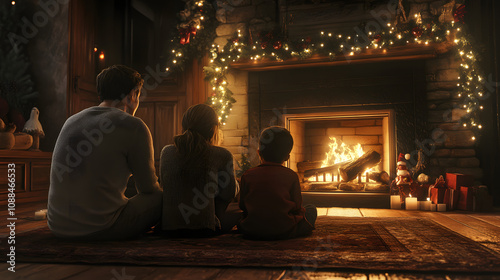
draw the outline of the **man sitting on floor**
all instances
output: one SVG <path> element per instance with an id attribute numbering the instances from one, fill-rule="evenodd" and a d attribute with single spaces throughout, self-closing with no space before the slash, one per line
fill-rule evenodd
<path id="1" fill-rule="evenodd" d="M 71 239 L 98 240 L 118 240 L 132 238 L 151 229 L 160 219 L 162 203 L 162 192 L 159 186 L 154 166 L 152 138 L 149 130 L 145 123 L 134 115 L 138 107 L 143 80 L 137 71 L 122 65 L 116 65 L 103 70 L 96 79 L 98 95 L 101 101 L 100 105 L 86 109 L 72 116 L 65 122 L 56 143 L 52 158 L 51 179 L 48 202 L 48 226 L 56 236 Z M 138 194 L 128 200 L 124 195 L 131 173 L 134 177 Z"/>

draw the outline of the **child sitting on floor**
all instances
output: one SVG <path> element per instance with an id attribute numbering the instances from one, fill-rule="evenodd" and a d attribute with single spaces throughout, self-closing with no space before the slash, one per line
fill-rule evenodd
<path id="1" fill-rule="evenodd" d="M 283 162 L 289 159 L 289 155 L 293 146 L 293 139 L 289 131 L 281 127 L 269 127 L 263 131 L 260 137 L 258 153 L 261 159 L 260 165 L 245 172 L 241 178 L 240 207 L 243 212 L 243 218 L 237 227 L 246 237 L 257 239 L 287 239 L 307 235 L 312 232 L 317 215 L 316 206 L 308 205 L 302 208 L 302 199 L 299 179 L 296 173 L 287 167 L 282 166 Z"/>

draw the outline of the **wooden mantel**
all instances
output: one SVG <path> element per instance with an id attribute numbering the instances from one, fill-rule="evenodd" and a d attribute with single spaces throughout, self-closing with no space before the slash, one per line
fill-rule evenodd
<path id="1" fill-rule="evenodd" d="M 278 70 L 311 67 L 324 66 L 345 65 L 355 63 L 359 64 L 364 63 L 404 60 L 413 60 L 434 58 L 439 54 L 444 53 L 450 50 L 452 46 L 452 42 L 443 42 L 445 43 L 421 44 L 410 44 L 405 46 L 393 47 L 387 50 L 377 49 L 371 49 L 359 54 L 351 55 L 347 54 L 346 56 L 342 55 L 338 56 L 333 60 L 327 57 L 316 55 L 306 59 L 302 59 L 294 58 L 283 61 L 266 60 L 252 61 L 248 60 L 231 63 L 230 66 L 234 69 L 249 71 L 259 71 Z"/>

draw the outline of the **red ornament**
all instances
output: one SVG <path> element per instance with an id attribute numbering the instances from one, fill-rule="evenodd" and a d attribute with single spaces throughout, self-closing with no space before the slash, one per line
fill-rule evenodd
<path id="1" fill-rule="evenodd" d="M 282 48 L 282 42 L 280 41 L 276 41 L 275 43 L 274 41 L 273 48 L 277 50 L 278 50 Z"/>
<path id="2" fill-rule="evenodd" d="M 414 27 L 412 30 L 413 35 L 417 38 L 421 37 L 423 33 L 423 32 L 422 28 L 418 27 Z"/>
<path id="3" fill-rule="evenodd" d="M 261 48 L 264 49 L 266 49 L 268 45 L 268 42 L 262 42 L 261 44 Z"/>
<path id="4" fill-rule="evenodd" d="M 197 31 L 197 29 L 193 27 L 189 27 L 191 28 L 183 28 L 179 29 L 179 32 L 181 37 L 180 42 L 182 45 L 189 44 L 190 42 L 190 37 L 191 35 L 195 36 Z"/>
<path id="5" fill-rule="evenodd" d="M 378 34 L 374 36 L 373 39 L 376 43 L 379 43 L 381 40 L 381 36 L 382 35 Z"/>
<path id="6" fill-rule="evenodd" d="M 460 22 L 464 23 L 464 18 L 465 14 L 467 11 L 465 9 L 465 5 L 463 4 L 461 5 L 455 9 L 453 16 L 454 16 L 454 21 L 456 22 Z"/>

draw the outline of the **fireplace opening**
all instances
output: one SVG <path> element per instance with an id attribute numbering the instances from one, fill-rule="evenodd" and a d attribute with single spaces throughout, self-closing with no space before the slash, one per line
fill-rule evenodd
<path id="1" fill-rule="evenodd" d="M 376 111 L 355 111 L 337 113 L 336 112 L 284 115 L 286 128 L 290 131 L 294 139 L 294 146 L 286 165 L 297 173 L 301 182 L 302 192 L 344 192 L 367 193 L 389 193 L 390 178 L 394 176 L 395 164 L 394 156 L 395 152 L 393 110 L 378 110 Z"/>

